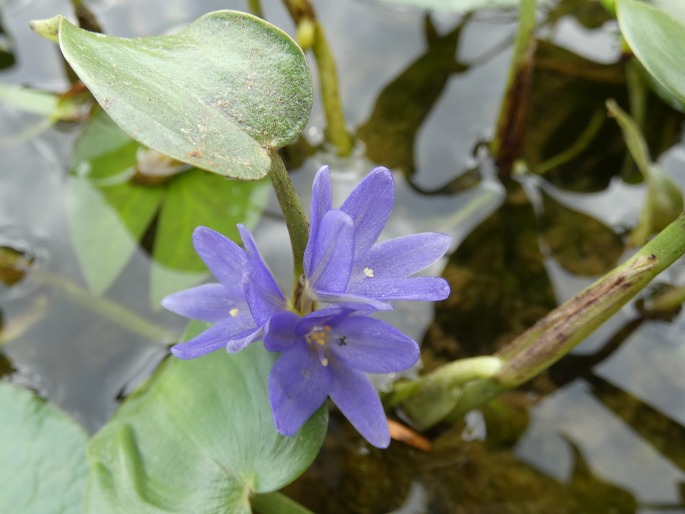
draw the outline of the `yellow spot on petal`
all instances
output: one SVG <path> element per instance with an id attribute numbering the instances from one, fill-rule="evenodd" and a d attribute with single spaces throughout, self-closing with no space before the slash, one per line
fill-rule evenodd
<path id="1" fill-rule="evenodd" d="M 238 315 L 239 311 L 237 308 L 234 308 L 230 309 L 229 313 L 231 317 L 236 317 Z"/>
<path id="2" fill-rule="evenodd" d="M 324 358 L 321 359 L 321 363 L 324 367 L 328 366 L 329 361 L 328 360 L 328 359 L 324 357 Z"/>
<path id="3" fill-rule="evenodd" d="M 365 267 L 363 271 L 364 275 L 369 278 L 373 278 L 374 276 L 374 272 L 372 268 L 366 267 Z"/>

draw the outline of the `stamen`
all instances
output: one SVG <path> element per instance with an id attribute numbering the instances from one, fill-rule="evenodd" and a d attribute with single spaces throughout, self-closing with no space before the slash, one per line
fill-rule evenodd
<path id="1" fill-rule="evenodd" d="M 327 325 L 323 326 L 316 326 L 304 337 L 308 343 L 313 343 L 317 345 L 322 347 L 326 345 L 330 337 L 330 326 Z"/>
<path id="2" fill-rule="evenodd" d="M 329 361 L 325 354 L 325 350 L 324 348 L 320 346 L 321 347 L 317 347 L 317 351 L 319 360 L 324 367 L 328 366 Z"/>
<path id="3" fill-rule="evenodd" d="M 328 358 L 326 356 L 326 346 L 331 338 L 331 333 L 330 335 L 331 328 L 328 324 L 323 326 L 315 326 L 309 333 L 305 335 L 305 340 L 312 348 L 316 350 L 319 360 L 324 367 L 328 366 L 329 362 Z"/>
<path id="4" fill-rule="evenodd" d="M 374 277 L 374 273 L 373 269 L 369 267 L 365 267 L 363 270 L 364 275 L 369 278 L 373 278 Z"/>
<path id="5" fill-rule="evenodd" d="M 231 317 L 236 317 L 238 315 L 239 311 L 237 308 L 234 308 L 230 309 L 229 313 Z"/>

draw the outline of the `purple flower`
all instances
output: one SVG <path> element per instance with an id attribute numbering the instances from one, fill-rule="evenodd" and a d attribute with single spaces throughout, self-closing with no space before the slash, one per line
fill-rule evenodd
<path id="1" fill-rule="evenodd" d="M 373 445 L 382 448 L 389 446 L 390 437 L 386 418 L 379 397 L 365 373 L 387 373 L 405 370 L 415 364 L 420 354 L 417 343 L 393 327 L 379 320 L 347 310 L 329 308 L 315 312 L 303 318 L 291 312 L 284 311 L 273 315 L 265 328 L 264 343 L 268 350 L 281 353 L 269 374 L 268 385 L 274 420 L 277 429 L 282 435 L 292 436 L 329 396 L 356 429 Z"/>
<path id="2" fill-rule="evenodd" d="M 451 241 L 448 235 L 436 233 L 421 233 L 376 243 L 392 209 L 394 200 L 394 182 L 390 170 L 381 167 L 374 169 L 352 192 L 339 209 L 332 209 L 331 179 L 328 167 L 324 165 L 314 179 L 311 212 L 311 233 L 304 257 L 304 268 L 306 281 L 305 294 L 315 300 L 328 303 L 354 303 L 367 304 L 376 309 L 387 310 L 392 308 L 387 302 L 394 300 L 409 300 L 432 301 L 445 299 L 450 291 L 448 283 L 439 277 L 410 277 L 437 261 L 447 250 Z"/>
<path id="3" fill-rule="evenodd" d="M 177 358 L 192 359 L 223 347 L 230 353 L 237 352 L 261 337 L 264 327 L 270 316 L 285 309 L 287 305 L 285 297 L 259 254 L 251 233 L 242 225 L 237 225 L 245 247 L 244 250 L 228 238 L 207 227 L 197 227 L 193 234 L 193 244 L 198 254 L 218 281 L 218 283 L 205 284 L 167 296 L 162 301 L 163 307 L 182 316 L 215 324 L 195 338 L 172 347 L 171 351 Z"/>

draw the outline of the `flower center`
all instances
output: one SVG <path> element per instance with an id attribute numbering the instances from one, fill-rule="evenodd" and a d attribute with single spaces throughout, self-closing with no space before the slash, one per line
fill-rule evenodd
<path id="1" fill-rule="evenodd" d="M 328 325 L 319 326 L 317 325 L 311 329 L 309 333 L 306 334 L 305 339 L 309 346 L 318 353 L 319 360 L 324 367 L 328 365 L 329 361 L 326 355 L 326 346 L 332 337 L 331 332 L 331 327 Z"/>

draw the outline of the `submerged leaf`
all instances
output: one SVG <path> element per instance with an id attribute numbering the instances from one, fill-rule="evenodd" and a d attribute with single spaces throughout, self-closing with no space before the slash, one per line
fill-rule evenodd
<path id="1" fill-rule="evenodd" d="M 0 497 L 0 512 L 31 514 L 42 514 L 50 512 L 59 512 L 65 514 L 75 514 L 83 512 L 82 508 L 87 469 L 85 455 L 87 435 L 79 425 L 54 406 L 36 397 L 30 391 L 5 383 L 0 383 L 0 463 L 0 482 L 2 486 Z"/>
<path id="2" fill-rule="evenodd" d="M 269 23 L 248 14 L 231 11 L 218 11 L 201 17 L 179 33 L 168 36 L 124 39 L 83 31 L 59 16 L 59 44 L 66 59 L 114 121 L 127 133 L 144 144 L 176 159 L 229 177 L 253 180 L 265 176 L 270 166 L 269 149 L 281 147 L 295 139 L 305 126 L 310 112 L 313 94 L 310 74 L 302 51 L 289 36 Z"/>
<path id="3" fill-rule="evenodd" d="M 196 512 L 201 505 L 201 512 L 250 512 L 249 498 L 251 494 L 272 492 L 288 484 L 308 467 L 318 452 L 326 431 L 327 417 L 325 408 L 320 409 L 293 438 L 281 436 L 274 427 L 266 384 L 275 355 L 266 352 L 261 344 L 254 344 L 237 354 L 213 353 L 191 361 L 167 360 L 147 386 L 127 399 L 111 421 L 92 439 L 88 453 L 91 472 L 87 497 L 87 511 L 105 514 L 111 512 Z M 189 330 L 194 336 L 205 327 L 202 323 L 194 323 Z"/>
<path id="4" fill-rule="evenodd" d="M 582 276 L 596 276 L 610 271 L 617 263 L 623 252 L 623 245 L 620 237 L 609 227 L 595 218 L 564 205 L 542 190 L 543 210 L 542 216 L 543 232 L 544 237 L 551 254 L 563 268 L 572 273 Z"/>
<path id="5" fill-rule="evenodd" d="M 71 237 L 85 277 L 90 290 L 97 295 L 104 293 L 119 275 L 138 245 L 138 240 L 154 215 L 160 200 L 160 190 L 141 191 L 126 183 L 99 190 L 85 179 L 70 177 L 67 183 L 69 192 L 68 214 L 71 228 Z"/>

